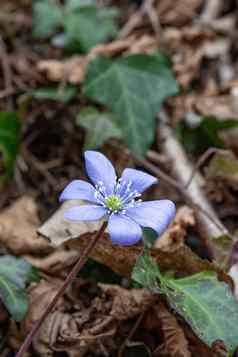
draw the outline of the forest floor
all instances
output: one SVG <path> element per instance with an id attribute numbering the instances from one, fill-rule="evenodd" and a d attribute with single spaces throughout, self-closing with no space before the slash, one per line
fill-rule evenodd
<path id="1" fill-rule="evenodd" d="M 218 277 L 211 281 L 202 274 L 203 286 L 194 278 L 191 287 L 192 298 L 201 304 L 201 310 L 182 311 L 175 295 L 158 294 L 160 288 L 152 285 L 140 284 L 131 278 L 134 266 L 143 252 L 142 244 L 130 247 L 114 246 L 106 235 L 90 255 L 88 262 L 49 316 L 24 357 L 45 356 L 109 356 L 228 357 L 234 353 L 238 343 L 235 321 L 238 311 L 235 301 L 238 297 L 237 225 L 238 205 L 238 20 L 238 2 L 234 0 L 176 0 L 119 1 L 99 0 L 97 10 L 94 4 L 82 5 L 83 1 L 56 1 L 2 0 L 0 13 L 0 150 L 1 154 L 0 239 L 0 357 L 14 356 L 29 331 L 54 296 L 85 246 L 98 227 L 98 223 L 66 224 L 61 216 L 65 206 L 59 204 L 59 195 L 68 183 L 75 179 L 86 179 L 83 154 L 86 149 L 95 149 L 104 153 L 112 162 L 120 175 L 125 167 L 140 169 L 158 177 L 159 181 L 142 196 L 147 200 L 166 198 L 176 202 L 177 211 L 175 219 L 159 240 L 147 231 L 151 254 L 163 273 L 179 278 L 206 271 L 214 271 Z M 26 267 L 17 265 L 25 261 L 29 262 L 34 276 L 26 278 Z M 228 289 L 229 301 L 222 294 L 221 289 Z M 100 12 L 100 22 L 96 20 L 95 10 Z M 199 314 L 203 309 L 204 319 Z"/>

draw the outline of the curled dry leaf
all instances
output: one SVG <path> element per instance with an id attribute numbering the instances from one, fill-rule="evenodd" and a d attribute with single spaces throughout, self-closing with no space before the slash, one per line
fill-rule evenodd
<path id="1" fill-rule="evenodd" d="M 181 26 L 192 20 L 195 15 L 196 18 L 196 13 L 203 3 L 203 0 L 180 0 L 175 2 L 172 0 L 163 0 L 157 1 L 156 2 L 158 14 L 160 19 L 160 22 L 164 25 L 177 26 Z"/>
<path id="2" fill-rule="evenodd" d="M 194 97 L 194 106 L 195 108 L 199 113 L 200 114 L 204 116 L 213 116 L 219 119 L 224 120 L 224 118 L 236 118 L 238 114 L 238 110 L 237 109 L 233 104 L 233 99 L 231 95 L 222 95 L 218 96 L 196 96 L 196 102 Z M 237 98 L 236 101 L 237 103 Z"/>
<path id="3" fill-rule="evenodd" d="M 89 301 L 82 299 L 80 285 L 76 283 L 70 288 L 76 290 L 72 299 L 72 291 L 59 300 L 53 312 L 48 316 L 33 343 L 34 350 L 41 356 L 53 356 L 54 351 L 63 351 L 70 357 L 82 356 L 96 350 L 100 354 L 104 350 L 108 351 L 108 356 L 115 348 L 115 343 L 113 339 L 121 323 L 125 320 L 130 319 L 150 308 L 156 298 L 149 292 L 143 289 L 134 289 L 128 290 L 116 285 L 98 284 L 103 293 L 101 297 L 96 296 Z M 23 336 L 27 334 L 33 324 L 40 316 L 45 307 L 54 296 L 58 287 L 62 282 L 56 284 L 54 279 L 47 281 L 42 281 L 38 284 L 32 284 L 29 289 L 30 303 L 27 315 L 21 325 L 21 332 Z"/>
<path id="4" fill-rule="evenodd" d="M 43 72 L 47 75 L 48 80 L 58 82 L 65 80 L 72 84 L 81 84 L 84 79 L 86 72 L 87 66 L 97 55 L 112 56 L 120 53 L 120 52 L 128 50 L 135 42 L 135 37 L 131 36 L 126 39 L 122 40 L 118 40 L 108 44 L 102 44 L 98 45 L 91 50 L 87 56 L 74 56 L 64 61 L 53 60 L 42 60 L 38 62 L 37 66 L 38 72 Z"/>
<path id="5" fill-rule="evenodd" d="M 210 39 L 214 40 L 214 36 L 211 30 L 208 29 L 201 26 L 196 27 L 192 26 L 193 27 L 185 27 L 181 29 L 173 28 L 167 28 L 164 32 L 164 41 L 166 45 L 170 50 L 172 54 L 172 60 L 173 68 L 176 74 L 176 78 L 182 86 L 187 87 L 198 76 L 202 60 L 205 56 L 205 46 Z"/>
<path id="6" fill-rule="evenodd" d="M 116 330 L 116 324 L 114 321 L 110 320 L 108 324 L 101 324 L 101 328 L 97 327 L 97 334 L 95 329 L 95 334 L 86 328 L 81 331 L 80 327 L 78 325 L 77 314 L 58 312 L 54 311 L 45 322 L 42 329 L 41 329 L 38 337 L 34 340 L 33 345 L 35 351 L 41 356 L 53 356 L 55 351 L 60 351 L 65 352 L 68 357 L 82 357 L 89 353 L 97 352 L 99 354 L 106 350 L 109 354 L 113 347 L 113 340 Z M 94 321 L 95 325 L 96 328 L 97 321 Z M 107 320 L 105 316 L 104 321 Z"/>
<path id="7" fill-rule="evenodd" d="M 26 317 L 24 319 L 21 324 L 21 330 L 23 335 L 25 335 L 29 332 L 33 325 L 40 317 L 45 308 L 51 301 L 54 297 L 58 290 L 60 285 L 55 282 L 56 279 L 48 282 L 43 280 L 38 284 L 31 284 L 28 290 L 29 297 L 30 301 L 29 302 L 29 306 Z M 55 308 L 57 310 L 64 310 L 64 299 L 60 298 Z"/>
<path id="8" fill-rule="evenodd" d="M 175 218 L 172 223 L 169 227 L 167 231 L 155 242 L 155 247 L 164 251 L 173 251 L 179 249 L 180 246 L 184 244 L 184 240 L 186 236 L 188 228 L 195 225 L 195 219 L 194 214 L 192 209 L 187 206 L 183 206 L 178 209 Z"/>
<path id="9" fill-rule="evenodd" d="M 160 356 L 160 352 L 166 353 L 172 357 L 192 357 L 188 347 L 188 342 L 184 334 L 182 327 L 178 323 L 175 317 L 168 309 L 164 303 L 160 302 L 160 303 L 154 306 L 154 311 L 157 315 L 161 322 L 164 339 L 165 342 L 157 348 L 154 352 L 155 356 Z"/>
<path id="10" fill-rule="evenodd" d="M 28 260 L 33 266 L 45 272 L 56 273 L 61 272 L 63 268 L 64 269 L 68 267 L 73 265 L 78 258 L 78 252 L 74 250 L 67 250 L 63 248 L 65 247 L 61 247 L 54 250 L 49 254 L 45 256 L 43 256 L 25 255 L 24 258 Z"/>
<path id="11" fill-rule="evenodd" d="M 14 204 L 8 208 L 2 211 L 0 215 L 0 243 L 9 250 L 12 254 L 16 255 L 20 255 L 32 253 L 40 253 L 42 254 L 47 253 L 52 250 L 47 241 L 40 237 L 37 238 L 36 228 L 39 223 L 37 212 L 37 207 L 35 201 L 30 197 L 25 196 L 17 200 L 16 200 Z"/>
<path id="12" fill-rule="evenodd" d="M 38 71 L 46 74 L 48 80 L 56 82 L 61 82 L 59 81 L 66 80 L 72 84 L 78 84 L 82 82 L 85 74 L 86 68 L 89 62 L 88 58 L 83 56 L 75 56 L 65 61 L 51 60 L 43 60 L 38 62 L 37 67 Z"/>
<path id="13" fill-rule="evenodd" d="M 25 196 L 16 201 L 14 204 L 2 211 L 0 215 L 0 243 L 11 253 L 15 255 L 21 255 L 26 259 L 34 266 L 44 271 L 52 273 L 60 272 L 64 268 L 68 267 L 74 263 L 78 257 L 78 253 L 74 250 L 67 251 L 63 246 L 56 249 L 52 248 L 47 240 L 37 235 L 37 229 L 39 222 L 36 203 L 31 197 Z"/>
<path id="14" fill-rule="evenodd" d="M 152 293 L 145 289 L 133 289 L 127 290 L 116 285 L 103 284 L 99 284 L 99 286 L 103 291 L 105 295 L 113 299 L 112 303 L 112 307 L 110 315 L 116 319 L 121 320 L 125 320 L 133 317 L 147 310 L 154 302 L 156 298 Z"/>

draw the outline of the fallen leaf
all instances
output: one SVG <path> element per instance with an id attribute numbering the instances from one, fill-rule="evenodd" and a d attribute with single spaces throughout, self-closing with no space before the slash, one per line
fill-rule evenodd
<path id="1" fill-rule="evenodd" d="M 127 290 L 116 285 L 102 284 L 98 284 L 106 296 L 108 296 L 113 299 L 110 315 L 116 319 L 120 320 L 124 320 L 135 317 L 137 315 L 149 309 L 150 306 L 155 302 L 156 298 L 152 293 L 145 289 L 133 289 Z"/>
<path id="2" fill-rule="evenodd" d="M 34 350 L 41 356 L 53 356 L 54 351 L 63 351 L 70 357 L 83 356 L 88 353 L 92 352 L 96 349 L 100 352 L 101 348 L 112 352 L 117 347 L 113 341 L 114 337 L 119 328 L 121 323 L 136 316 L 149 308 L 155 302 L 155 297 L 149 292 L 144 289 L 134 289 L 128 290 L 116 285 L 99 284 L 99 287 L 102 291 L 102 295 L 94 297 L 89 301 L 81 298 L 81 290 L 77 280 L 70 289 L 58 302 L 53 312 L 48 316 L 33 343 Z M 62 282 L 50 279 L 47 281 L 42 280 L 39 285 L 33 284 L 29 287 L 30 304 L 26 318 L 21 324 L 21 330 L 22 336 L 25 336 L 30 329 L 32 325 L 40 316 L 46 305 L 48 305 Z"/>
<path id="3" fill-rule="evenodd" d="M 42 254 L 47 253 L 52 250 L 47 241 L 41 237 L 37 237 L 36 228 L 39 223 L 37 212 L 37 206 L 34 200 L 31 197 L 25 196 L 15 201 L 15 203 L 9 207 L 3 210 L 0 215 L 0 243 L 4 245 L 9 251 L 15 255 L 22 255 L 32 253 L 38 253 Z"/>
<path id="4" fill-rule="evenodd" d="M 184 244 L 184 241 L 187 234 L 187 228 L 195 226 L 195 218 L 192 209 L 187 206 L 181 206 L 177 211 L 175 218 L 164 234 L 160 238 L 155 241 L 155 247 L 164 251 L 170 251 L 177 250 L 180 246 Z"/>
<path id="5" fill-rule="evenodd" d="M 21 325 L 21 331 L 23 335 L 26 335 L 31 329 L 33 325 L 40 317 L 42 313 L 49 304 L 56 294 L 59 288 L 62 283 L 62 281 L 59 282 L 51 280 L 52 281 L 47 281 L 41 280 L 41 282 L 37 284 L 32 284 L 28 290 L 29 302 L 29 307 L 26 315 Z M 57 303 L 54 310 L 60 310 L 64 309 L 64 298 L 60 298 Z"/>
<path id="6" fill-rule="evenodd" d="M 197 16 L 197 12 L 202 4 L 204 0 L 179 0 L 175 4 L 173 0 L 163 0 L 161 1 L 156 1 L 158 14 L 160 19 L 161 24 L 165 25 L 176 26 L 174 27 L 183 25 L 187 23 Z"/>
<path id="7" fill-rule="evenodd" d="M 182 328 L 177 321 L 176 317 L 170 312 L 164 303 L 160 302 L 160 303 L 155 305 L 153 309 L 154 312 L 158 317 L 161 322 L 162 326 L 162 330 L 164 335 L 164 341 L 165 341 L 162 345 L 158 346 L 154 352 L 154 354 L 160 356 L 160 352 L 167 353 L 172 357 L 191 357 L 191 353 L 189 350 L 188 342 L 186 338 Z"/>
<path id="8" fill-rule="evenodd" d="M 96 232 L 100 227 L 102 222 L 98 221 L 90 222 L 71 222 L 64 219 L 64 213 L 66 209 L 75 204 L 80 204 L 80 201 L 66 202 L 54 213 L 52 217 L 43 224 L 37 231 L 49 240 L 52 246 L 57 247 L 64 243 L 66 249 L 76 250 L 80 255 L 86 247 L 89 239 L 92 239 L 92 234 Z M 217 271 L 220 279 L 225 281 L 231 284 L 231 279 L 223 272 L 211 263 L 198 257 L 189 247 L 183 245 L 172 252 L 164 252 L 157 248 L 152 249 L 152 255 L 158 263 L 162 272 L 171 271 L 185 275 L 190 275 L 201 271 L 208 270 Z M 105 265 L 120 275 L 126 277 L 130 277 L 134 266 L 143 249 L 142 245 L 126 247 L 118 246 L 112 244 L 106 232 L 103 237 L 99 241 L 89 256 L 96 261 Z"/>
<path id="9" fill-rule="evenodd" d="M 90 51 L 88 55 L 82 56 L 73 56 L 63 61 L 55 60 L 54 59 L 42 60 L 37 63 L 37 68 L 39 72 L 46 74 L 48 80 L 55 82 L 60 82 L 65 79 L 68 83 L 75 84 L 81 84 L 84 79 L 87 67 L 90 62 L 91 61 L 96 58 L 97 55 L 103 55 L 109 57 L 113 56 L 122 52 L 129 49 L 131 45 L 135 42 L 135 37 L 133 36 L 123 40 L 119 40 L 112 42 L 108 44 L 100 44 L 96 46 Z"/>

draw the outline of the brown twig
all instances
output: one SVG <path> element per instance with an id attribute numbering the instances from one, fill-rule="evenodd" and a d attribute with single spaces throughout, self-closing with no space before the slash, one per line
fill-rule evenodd
<path id="1" fill-rule="evenodd" d="M 154 175 L 159 178 L 160 178 L 165 182 L 167 183 L 183 196 L 184 200 L 191 206 L 207 217 L 217 228 L 220 232 L 220 235 L 225 233 L 224 232 L 224 227 L 220 221 L 216 220 L 209 212 L 198 204 L 196 203 L 188 197 L 187 196 L 186 189 L 177 181 L 153 164 L 147 160 L 139 158 L 131 154 L 136 162 L 152 173 Z"/>
<path id="2" fill-rule="evenodd" d="M 86 262 L 88 258 L 88 256 L 95 246 L 97 242 L 103 235 L 105 231 L 107 224 L 108 223 L 104 222 L 101 227 L 96 234 L 93 239 L 90 240 L 89 243 L 82 254 L 80 256 L 77 262 L 72 269 L 66 278 L 63 284 L 46 309 L 41 316 L 39 320 L 36 321 L 20 349 L 16 355 L 16 357 L 22 357 L 26 353 L 30 346 L 34 338 L 38 332 L 41 326 L 49 314 L 55 306 L 59 298 L 63 296 L 66 290 L 72 282 L 82 268 Z"/>
<path id="3" fill-rule="evenodd" d="M 216 148 L 209 148 L 203 153 L 194 166 L 192 170 L 190 178 L 189 178 L 187 183 L 186 183 L 184 187 L 186 190 L 191 183 L 195 174 L 209 157 L 214 154 L 216 153 L 220 153 L 227 154 L 227 152 L 229 151 Z"/>
<path id="4" fill-rule="evenodd" d="M 218 218 L 213 209 L 212 210 L 208 209 L 195 200 L 188 192 L 185 188 L 185 183 L 187 183 L 187 179 L 182 183 L 166 173 L 161 169 L 152 163 L 145 159 L 140 158 L 135 155 L 127 149 L 121 147 L 122 151 L 123 150 L 135 160 L 135 162 L 146 169 L 154 175 L 168 184 L 172 187 L 184 198 L 185 202 L 192 207 L 195 211 L 195 213 L 198 212 L 200 217 L 204 216 L 204 220 L 208 221 L 204 224 L 207 229 L 202 230 L 203 226 L 199 226 L 202 236 L 207 237 L 215 237 L 223 235 L 228 235 L 231 239 L 235 239 L 234 238 Z M 207 235 L 209 231 L 215 234 L 215 229 L 216 227 L 216 236 L 211 235 Z M 211 258 L 213 255 L 210 250 Z M 111 143 L 112 147 L 115 145 Z M 189 178 L 192 172 L 188 176 Z M 208 228 L 211 226 L 210 228 L 208 232 Z M 206 202 L 208 200 L 205 198 Z M 209 208 L 211 207 L 209 203 Z M 173 159 L 176 160 L 176 157 Z M 214 229 L 212 228 L 214 225 Z M 117 148 L 118 150 L 118 143 Z"/>
<path id="5" fill-rule="evenodd" d="M 173 175 L 179 183 L 181 191 L 184 197 L 195 209 L 198 225 L 198 229 L 210 253 L 211 257 L 215 258 L 216 255 L 214 247 L 211 242 L 211 238 L 216 238 L 222 235 L 226 235 L 233 239 L 233 238 L 227 229 L 219 219 L 215 211 L 211 205 L 202 189 L 203 179 L 199 173 L 194 173 L 194 169 L 192 164 L 188 159 L 186 154 L 182 146 L 175 137 L 171 128 L 167 125 L 168 119 L 165 112 L 161 112 L 159 116 L 159 124 L 158 133 L 160 141 L 162 144 L 163 150 L 167 157 L 170 159 Z M 193 179 L 188 186 L 187 184 L 192 175 Z"/>

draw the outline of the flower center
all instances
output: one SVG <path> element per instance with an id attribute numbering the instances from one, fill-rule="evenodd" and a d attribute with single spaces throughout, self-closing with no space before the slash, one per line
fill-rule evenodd
<path id="1" fill-rule="evenodd" d="M 105 199 L 105 203 L 107 208 L 114 212 L 116 212 L 122 209 L 123 207 L 123 203 L 120 197 L 116 195 L 111 195 Z"/>

